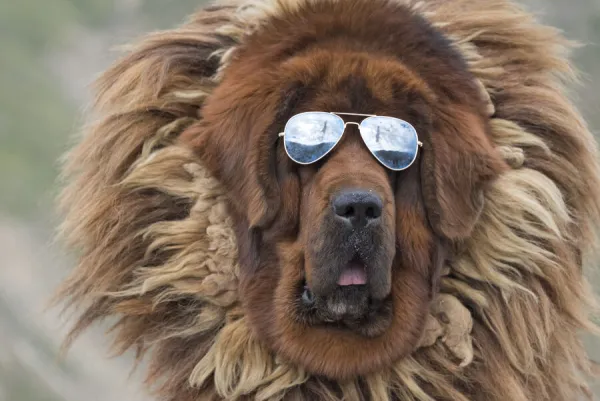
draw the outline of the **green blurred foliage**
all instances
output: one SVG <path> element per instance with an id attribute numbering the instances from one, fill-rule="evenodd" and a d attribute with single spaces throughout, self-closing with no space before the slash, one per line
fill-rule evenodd
<path id="1" fill-rule="evenodd" d="M 181 9 L 185 9 L 191 12 L 199 8 L 206 1 L 190 0 L 177 0 L 177 7 L 173 7 L 171 2 L 163 0 L 145 0 L 142 6 L 142 10 L 144 14 L 149 16 L 151 25 L 156 29 L 169 28 L 173 21 L 178 21 L 183 22 L 186 17 L 180 14 Z"/>
<path id="2" fill-rule="evenodd" d="M 0 206 L 9 213 L 33 213 L 41 197 L 50 187 L 55 175 L 54 161 L 69 125 L 71 109 L 61 94 L 60 88 L 42 61 L 43 53 L 59 43 L 69 25 L 76 18 L 76 11 L 68 1 L 47 1 L 24 0 L 0 2 L 0 89 L 0 140 L 0 172 L 1 176 Z"/>
<path id="3" fill-rule="evenodd" d="M 60 81 L 53 74 L 48 66 L 47 57 L 60 49 L 76 26 L 100 32 L 111 28 L 111 21 L 119 17 L 114 0 L 19 0 L 0 2 L 0 186 L 0 212 L 16 217 L 26 217 L 31 220 L 44 219 L 50 213 L 54 196 L 59 157 L 66 147 L 66 139 L 76 131 L 81 108 L 66 97 Z M 178 1 L 176 5 L 169 1 L 159 0 L 149 0 L 142 3 L 134 22 L 152 29 L 162 28 L 177 23 L 202 2 L 197 0 Z"/>
<path id="4" fill-rule="evenodd" d="M 113 12 L 112 2 L 104 0 L 21 0 L 0 2 L 0 89 L 0 141 L 0 180 L 2 187 L 0 194 L 0 208 L 10 215 L 25 216 L 36 219 L 46 215 L 51 207 L 52 199 L 51 193 L 57 172 L 57 159 L 64 146 L 65 139 L 73 130 L 75 106 L 67 101 L 58 81 L 50 72 L 44 57 L 59 47 L 75 24 L 101 29 Z"/>

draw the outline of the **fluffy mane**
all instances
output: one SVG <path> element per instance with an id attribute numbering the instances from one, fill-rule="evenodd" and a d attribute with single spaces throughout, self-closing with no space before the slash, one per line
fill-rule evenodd
<path id="1" fill-rule="evenodd" d="M 485 206 L 475 229 L 457 257 L 448 263 L 422 345 L 413 355 L 378 373 L 341 383 L 314 376 L 278 358 L 250 332 L 237 295 L 237 246 L 223 188 L 176 138 L 186 127 L 202 118 L 202 103 L 211 94 L 239 44 L 271 16 L 294 9 L 307 0 L 232 0 L 200 11 L 181 27 L 147 36 L 98 80 L 93 119 L 67 159 L 64 171 L 66 184 L 60 203 L 66 217 L 62 230 L 69 246 L 78 252 L 78 264 L 58 295 L 81 313 L 69 341 L 93 323 L 109 316 L 118 319 L 112 330 L 117 353 L 134 347 L 139 358 L 149 358 L 148 384 L 166 401 L 214 400 L 454 400 L 573 400 L 589 394 L 584 377 L 591 368 L 578 335 L 581 330 L 595 330 L 588 317 L 596 305 L 581 268 L 595 241 L 594 231 L 600 216 L 600 175 L 595 143 L 579 113 L 568 100 L 566 86 L 576 79 L 566 56 L 571 45 L 553 29 L 538 24 L 533 17 L 507 0 L 400 0 L 451 39 L 488 95 L 493 140 L 511 168 L 485 192 Z"/>

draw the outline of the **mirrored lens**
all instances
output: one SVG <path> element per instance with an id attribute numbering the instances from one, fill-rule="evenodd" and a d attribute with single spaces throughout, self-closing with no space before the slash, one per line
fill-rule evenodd
<path id="1" fill-rule="evenodd" d="M 340 139 L 344 131 L 344 122 L 339 116 L 323 112 L 309 112 L 296 115 L 291 118 L 286 125 L 284 132 L 284 140 L 286 152 L 296 162 L 302 164 L 308 164 L 316 162 L 330 152 Z"/>
<path id="2" fill-rule="evenodd" d="M 418 139 L 417 132 L 411 124 L 402 120 L 391 117 L 369 117 L 360 124 L 360 129 L 361 135 L 366 145 L 374 156 L 386 167 L 393 170 L 403 170 L 410 166 L 414 161 L 416 157 L 418 148 Z"/>

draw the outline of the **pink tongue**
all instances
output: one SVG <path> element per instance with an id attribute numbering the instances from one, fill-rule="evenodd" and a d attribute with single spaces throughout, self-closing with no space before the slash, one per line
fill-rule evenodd
<path id="1" fill-rule="evenodd" d="M 357 264 L 352 263 L 345 268 L 338 280 L 337 284 L 340 286 L 361 285 L 365 285 L 367 280 L 366 273 L 364 266 Z"/>

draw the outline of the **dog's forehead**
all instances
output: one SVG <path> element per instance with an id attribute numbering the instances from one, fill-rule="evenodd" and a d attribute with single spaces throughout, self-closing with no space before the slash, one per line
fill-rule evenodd
<path id="1" fill-rule="evenodd" d="M 401 8 L 394 7 L 387 16 L 380 14 L 373 17 L 381 20 L 383 24 L 398 24 L 401 20 L 404 41 L 382 40 L 376 19 L 359 27 L 350 27 L 342 23 L 344 16 L 330 13 L 321 16 L 313 25 L 299 26 L 293 22 L 298 18 L 297 14 L 283 14 L 265 24 L 242 42 L 228 62 L 225 69 L 238 83 L 242 82 L 257 87 L 271 87 L 275 90 L 282 91 L 296 84 L 309 89 L 316 107 L 335 109 L 353 107 L 355 112 L 374 113 L 377 101 L 388 104 L 408 95 L 413 98 L 417 95 L 432 104 L 438 102 L 440 97 L 455 97 L 451 101 L 479 107 L 479 91 L 461 56 L 441 34 L 420 19 L 409 15 Z M 344 34 L 350 34 L 353 40 L 340 40 Z M 339 26 L 340 32 L 332 31 L 329 25 Z M 277 27 L 278 35 L 272 32 Z"/>
<path id="2" fill-rule="evenodd" d="M 382 80 L 389 80 L 391 76 L 399 77 L 425 91 L 426 83 L 448 85 L 455 81 L 474 80 L 468 72 L 467 63 L 445 35 L 404 4 L 389 2 L 364 2 L 358 1 L 349 6 L 343 2 L 298 2 L 296 9 L 287 9 L 265 20 L 255 31 L 241 42 L 236 52 L 240 62 L 253 65 L 255 69 L 269 71 L 275 75 L 281 74 L 288 64 L 306 64 L 299 71 L 299 79 L 335 79 L 336 75 L 341 76 L 350 71 L 362 70 L 362 74 Z M 368 18 L 355 18 L 363 12 Z"/>
<path id="3" fill-rule="evenodd" d="M 228 73 L 220 86 L 217 98 L 222 99 L 224 94 L 228 104 L 237 104 L 251 108 L 259 115 L 264 116 L 267 109 L 275 113 L 275 120 L 282 124 L 294 114 L 309 111 L 348 112 L 406 117 L 406 112 L 411 112 L 415 105 L 433 104 L 436 99 L 436 94 L 421 76 L 398 60 L 388 56 L 368 55 L 349 50 L 340 51 L 329 53 L 318 51 L 289 58 L 276 68 L 261 68 L 254 70 L 251 77 L 246 74 L 254 56 L 250 55 L 238 58 L 228 66 Z M 271 104 L 270 107 L 257 107 L 255 102 L 247 102 L 251 97 L 263 105 Z M 355 121 L 355 118 L 344 116 L 345 121 Z M 259 97 L 258 93 L 265 93 Z"/>
<path id="4" fill-rule="evenodd" d="M 417 73 L 400 62 L 389 57 L 368 56 L 350 51 L 341 51 L 322 57 L 311 55 L 312 64 L 307 68 L 304 58 L 293 59 L 282 69 L 289 79 L 301 81 L 305 86 L 312 88 L 316 98 L 324 98 L 352 107 L 369 106 L 376 109 L 378 103 L 383 104 L 398 100 L 399 94 L 419 95 L 432 101 L 436 98 L 434 93 L 422 77 Z M 371 113 L 376 110 L 361 109 L 362 113 Z"/>

